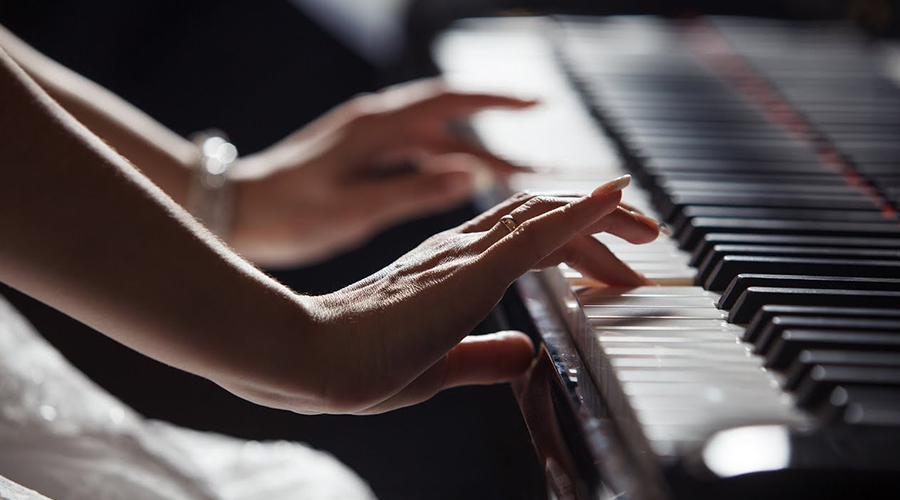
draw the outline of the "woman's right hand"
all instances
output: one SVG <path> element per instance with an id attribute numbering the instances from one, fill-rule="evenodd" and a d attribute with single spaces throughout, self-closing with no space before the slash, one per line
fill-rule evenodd
<path id="1" fill-rule="evenodd" d="M 259 402 L 304 413 L 379 413 L 424 401 L 443 389 L 463 385 L 507 382 L 527 369 L 534 354 L 530 339 L 520 332 L 505 332 L 475 337 L 466 337 L 498 302 L 510 284 L 526 271 L 566 263 L 592 278 L 612 285 L 635 286 L 649 284 L 590 235 L 606 230 L 636 244 L 651 241 L 659 235 L 654 221 L 618 207 L 620 191 L 630 180 L 625 176 L 602 186 L 585 197 L 553 197 L 522 194 L 512 197 L 481 216 L 454 229 L 439 233 L 383 270 L 355 284 L 328 295 L 309 298 L 314 325 L 299 348 L 318 365 L 311 371 L 320 375 L 315 381 L 305 381 L 300 395 L 285 391 L 244 395 Z M 509 213 L 519 225 L 512 232 L 499 220 Z M 282 369 L 291 370 L 291 350 L 284 345 L 279 350 L 288 356 Z"/>

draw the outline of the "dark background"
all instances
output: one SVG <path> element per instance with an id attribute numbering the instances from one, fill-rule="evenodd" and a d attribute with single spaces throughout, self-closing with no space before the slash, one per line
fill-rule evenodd
<path id="1" fill-rule="evenodd" d="M 226 131 L 244 154 L 267 146 L 354 94 L 375 90 L 387 84 L 435 73 L 428 56 L 428 43 L 437 32 L 457 18 L 478 15 L 567 12 L 598 14 L 650 13 L 682 17 L 701 13 L 757 15 L 793 19 L 848 19 L 875 35 L 897 35 L 900 18 L 897 2 L 865 1 L 606 1 L 423 0 L 414 2 L 406 16 L 407 44 L 399 61 L 379 68 L 358 56 L 286 1 L 132 0 L 125 2 L 0 0 L 0 22 L 43 52 L 114 91 L 177 132 L 185 135 L 214 126 Z M 426 498 L 529 498 L 543 495 L 541 473 L 510 390 L 504 386 L 450 390 L 419 406 L 373 417 L 303 416 L 259 407 L 238 399 L 206 380 L 163 366 L 6 287 L 1 290 L 72 362 L 98 383 L 148 417 L 164 419 L 193 428 L 217 431 L 252 439 L 293 439 L 330 451 L 361 474 L 383 499 Z M 474 214 L 470 206 L 454 212 L 388 230 L 360 249 L 314 267 L 274 273 L 276 277 L 301 292 L 320 293 L 340 288 L 382 267 L 432 233 L 454 225 Z M 504 319 L 493 317 L 478 329 L 487 332 L 503 326 Z"/>

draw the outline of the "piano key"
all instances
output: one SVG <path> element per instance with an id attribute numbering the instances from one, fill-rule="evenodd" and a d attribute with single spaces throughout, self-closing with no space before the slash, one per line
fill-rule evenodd
<path id="1" fill-rule="evenodd" d="M 781 209 L 823 209 L 865 211 L 872 211 L 875 206 L 872 201 L 863 195 L 851 194 L 839 197 L 825 194 L 795 194 L 791 195 L 776 193 L 765 194 L 755 193 L 730 193 L 726 194 L 710 193 L 694 193 L 692 194 L 674 194 L 664 200 L 658 200 L 659 213 L 667 221 L 673 220 L 681 210 L 689 206 L 712 206 L 759 207 Z M 719 219 L 697 218 L 691 222 L 703 221 L 706 225 L 718 221 L 735 221 L 724 226 L 726 232 L 737 232 L 732 228 L 741 227 L 737 222 L 748 219 Z M 770 221 L 768 226 L 753 232 L 762 233 L 771 228 L 773 234 L 780 234 L 778 224 L 782 221 Z M 827 234 L 821 231 L 812 234 Z M 769 222 L 762 219 L 761 223 Z"/>
<path id="2" fill-rule="evenodd" d="M 795 361 L 790 365 L 785 374 L 783 386 L 786 390 L 794 390 L 810 372 L 811 368 L 817 365 L 832 365 L 866 367 L 877 367 L 900 368 L 900 353 L 893 353 L 858 351 L 826 350 L 814 350 L 802 350 Z"/>
<path id="3" fill-rule="evenodd" d="M 803 350 L 822 349 L 829 349 L 892 352 L 900 352 L 900 332 L 886 333 L 872 333 L 864 331 L 830 330 L 797 330 L 785 330 L 773 343 L 771 348 L 765 357 L 765 366 L 775 370 L 784 370 Z"/>
<path id="4" fill-rule="evenodd" d="M 880 387 L 900 389 L 900 369 L 894 368 L 827 365 L 815 365 L 810 371 L 808 375 L 798 386 L 796 391 L 797 405 L 806 408 L 811 408 L 824 403 L 836 387 L 858 387 L 873 388 Z"/>
<path id="5" fill-rule="evenodd" d="M 833 419 L 837 419 L 846 424 L 858 426 L 900 426 L 900 389 L 892 387 L 865 387 L 840 385 L 833 390 L 829 398 L 830 414 Z"/>
<path id="6" fill-rule="evenodd" d="M 713 291 L 724 291 L 738 274 L 788 274 L 793 273 L 798 275 L 880 277 L 895 279 L 900 278 L 900 261 L 892 260 L 836 259 L 752 256 L 727 255 L 718 263 L 704 283 L 704 287 Z"/>
<path id="7" fill-rule="evenodd" d="M 900 331 L 900 320 L 880 320 L 853 318 L 814 318 L 799 316 L 775 316 L 763 329 L 754 343 L 754 352 L 764 356 L 768 353 L 771 346 L 781 335 L 786 330 L 795 329 L 808 330 L 847 330 L 871 332 L 882 332 L 889 333 L 895 331 Z"/>
<path id="8" fill-rule="evenodd" d="M 713 172 L 717 173 L 726 172 L 736 174 L 756 174 L 760 172 L 770 172 L 780 174 L 802 174 L 814 176 L 819 174 L 824 170 L 817 161 L 803 162 L 794 161 L 788 162 L 756 161 L 748 161 L 734 160 L 724 161 L 689 158 L 654 158 L 652 159 L 644 159 L 642 170 L 646 173 L 657 175 L 672 172 Z"/>
<path id="9" fill-rule="evenodd" d="M 900 226 L 889 221 L 881 223 L 835 222 L 795 221 L 754 219 L 694 218 L 687 228 L 678 236 L 682 247 L 690 251 L 696 248 L 706 234 L 715 233 L 778 234 L 801 236 L 817 236 L 863 238 L 900 238 Z"/>
<path id="10" fill-rule="evenodd" d="M 730 284 L 717 303 L 717 307 L 727 310 L 731 309 L 746 289 L 752 286 L 759 287 L 772 287 L 842 289 L 900 291 L 900 279 L 876 278 L 868 278 L 852 276 L 821 276 L 750 274 L 739 274 Z"/>
<path id="11" fill-rule="evenodd" d="M 836 248 L 832 247 L 805 247 L 783 246 L 749 245 L 723 245 L 715 245 L 705 259 L 698 267 L 698 281 L 705 283 L 718 268 L 719 264 L 728 256 L 750 257 L 754 256 L 773 257 L 784 257 L 810 259 L 848 260 L 860 261 L 864 260 L 883 261 L 900 261 L 900 251 L 887 249 Z"/>
<path id="12" fill-rule="evenodd" d="M 729 312 L 728 322 L 736 324 L 744 324 L 751 320 L 764 305 L 775 304 L 789 306 L 803 306 L 867 308 L 879 308 L 895 309 L 900 301 L 900 293 L 887 291 L 836 290 L 768 287 L 749 287 L 740 297 L 733 308 Z"/>
<path id="13" fill-rule="evenodd" d="M 635 153 L 643 157 L 659 159 L 686 159 L 707 161 L 714 160 L 722 162 L 734 161 L 747 162 L 753 161 L 762 162 L 808 162 L 814 165 L 817 161 L 818 157 L 813 151 L 795 148 L 791 146 L 778 148 L 773 146 L 763 149 L 744 149 L 722 145 L 702 147 L 687 145 L 683 147 L 669 146 L 653 146 L 645 144 L 635 148 Z"/>
<path id="14" fill-rule="evenodd" d="M 790 316 L 827 318 L 833 317 L 840 318 L 850 318 L 896 320 L 900 320 L 900 308 L 891 309 L 834 307 L 773 305 L 765 305 L 755 314 L 743 333 L 742 338 L 745 342 L 753 342 L 758 338 L 762 331 L 772 318 L 779 315 Z"/>
<path id="15" fill-rule="evenodd" d="M 672 220 L 671 226 L 678 232 L 692 219 L 697 217 L 712 218 L 746 219 L 787 220 L 801 220 L 847 222 L 878 222 L 891 221 L 896 223 L 897 216 L 886 216 L 874 206 L 869 211 L 848 211 L 817 209 L 792 209 L 755 207 L 686 206 Z"/>
<path id="16" fill-rule="evenodd" d="M 710 250 L 717 244 L 748 244 L 771 245 L 807 246 L 823 246 L 841 248 L 888 248 L 900 250 L 900 239 L 890 238 L 873 238 L 826 236 L 801 236 L 789 234 L 763 234 L 741 233 L 709 233 L 704 236 L 703 240 L 693 252 L 690 259 L 689 264 L 695 266 L 702 262 Z"/>

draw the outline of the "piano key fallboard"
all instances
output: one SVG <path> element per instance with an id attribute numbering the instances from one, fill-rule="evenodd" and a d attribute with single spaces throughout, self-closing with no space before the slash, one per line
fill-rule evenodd
<path id="1" fill-rule="evenodd" d="M 515 175 L 500 191 L 586 191 L 608 178 L 631 172 L 641 185 L 626 189 L 623 201 L 668 223 L 675 235 L 636 247 L 607 234 L 597 235 L 616 255 L 659 285 L 629 289 L 607 288 L 564 266 L 523 278 L 518 287 L 552 379 L 550 393 L 537 388 L 541 362 L 517 388 L 524 415 L 547 468 L 552 495 L 577 498 L 819 498 L 840 492 L 872 498 L 900 492 L 900 226 L 895 210 L 900 184 L 900 88 L 882 71 L 885 62 L 879 48 L 844 26 L 723 18 L 670 21 L 647 17 L 484 19 L 461 22 L 437 42 L 434 55 L 447 78 L 457 87 L 540 97 L 542 106 L 523 112 L 486 112 L 472 120 L 475 132 L 490 150 L 536 168 L 534 173 Z M 536 398 L 552 402 L 553 412 L 532 410 L 528 404 Z M 566 453 L 545 442 L 548 435 L 563 441 Z"/>

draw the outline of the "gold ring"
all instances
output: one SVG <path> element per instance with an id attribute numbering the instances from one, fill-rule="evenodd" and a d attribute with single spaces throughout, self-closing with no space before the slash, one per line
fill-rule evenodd
<path id="1" fill-rule="evenodd" d="M 507 230 L 511 233 L 516 230 L 519 224 L 511 215 L 505 215 L 498 220 L 505 226 Z"/>

